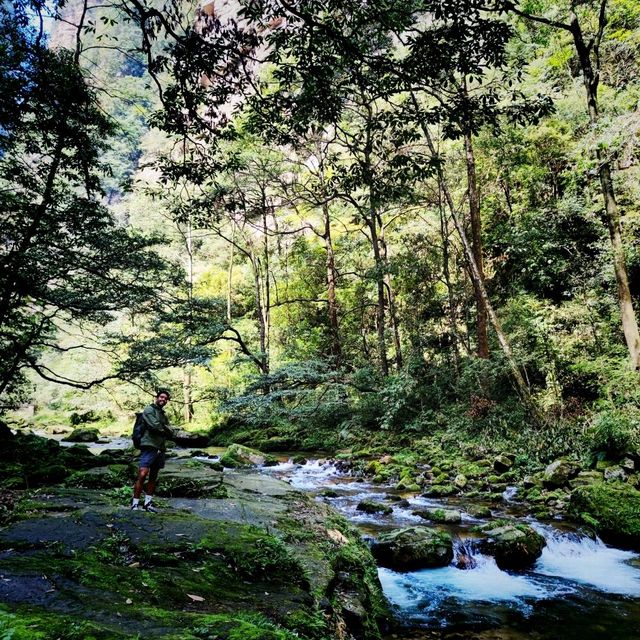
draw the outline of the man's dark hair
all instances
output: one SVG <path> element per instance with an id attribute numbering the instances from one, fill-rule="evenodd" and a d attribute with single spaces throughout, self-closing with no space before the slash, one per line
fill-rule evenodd
<path id="1" fill-rule="evenodd" d="M 171 398 L 171 394 L 170 391 L 164 388 L 161 388 L 156 391 L 156 397 L 157 397 L 161 394 L 165 394 L 169 400 Z"/>

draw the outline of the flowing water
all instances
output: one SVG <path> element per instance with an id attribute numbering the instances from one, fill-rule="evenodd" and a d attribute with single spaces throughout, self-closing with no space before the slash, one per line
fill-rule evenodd
<path id="1" fill-rule="evenodd" d="M 428 523 L 411 512 L 425 507 L 448 506 L 462 510 L 461 524 L 445 527 L 454 537 L 456 557 L 448 567 L 400 573 L 386 568 L 379 568 L 380 582 L 402 625 L 388 638 L 408 639 L 447 638 L 570 640 L 640 640 L 640 556 L 635 553 L 610 547 L 560 523 L 551 525 L 523 518 L 545 537 L 547 544 L 536 564 L 529 571 L 509 572 L 500 570 L 492 557 L 481 554 L 477 549 L 470 527 L 484 521 L 464 513 L 465 503 L 416 497 L 402 503 L 392 488 L 368 483 L 342 473 L 329 461 L 315 460 L 301 466 L 286 462 L 260 471 L 282 478 L 298 489 L 309 492 L 330 503 L 360 529 L 366 539 L 395 528 Z M 492 504 L 492 516 L 511 517 L 519 513 L 514 489 L 505 491 L 503 504 L 498 508 Z M 393 513 L 388 515 L 367 514 L 355 509 L 362 499 L 378 501 L 393 506 Z M 470 568 L 460 570 L 455 563 L 461 555 L 471 559 Z M 321 496 L 329 488 L 333 497 Z"/>

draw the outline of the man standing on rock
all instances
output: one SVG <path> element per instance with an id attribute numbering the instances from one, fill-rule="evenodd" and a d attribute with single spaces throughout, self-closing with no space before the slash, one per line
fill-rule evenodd
<path id="1" fill-rule="evenodd" d="M 141 453 L 139 463 L 139 473 L 133 488 L 132 510 L 143 509 L 150 512 L 155 512 L 158 510 L 153 506 L 152 501 L 156 486 L 159 470 L 165 466 L 166 439 L 173 436 L 164 408 L 170 398 L 170 393 L 164 389 L 159 389 L 153 403 L 144 408 L 142 415 L 145 427 L 140 446 Z M 141 508 L 139 503 L 141 494 L 146 483 L 144 503 Z"/>

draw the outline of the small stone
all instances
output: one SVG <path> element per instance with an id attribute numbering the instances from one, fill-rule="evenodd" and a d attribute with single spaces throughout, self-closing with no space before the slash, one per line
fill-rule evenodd
<path id="1" fill-rule="evenodd" d="M 633 472 L 635 469 L 635 461 L 628 457 L 622 460 L 620 464 L 621 468 L 628 472 Z"/>
<path id="2" fill-rule="evenodd" d="M 458 474 L 454 479 L 453 483 L 456 487 L 460 489 L 464 489 L 467 485 L 468 481 L 465 475 L 463 474 Z"/>
<path id="3" fill-rule="evenodd" d="M 605 468 L 604 473 L 604 479 L 609 482 L 618 481 L 625 481 L 627 476 L 624 470 L 620 467 L 616 466 Z"/>

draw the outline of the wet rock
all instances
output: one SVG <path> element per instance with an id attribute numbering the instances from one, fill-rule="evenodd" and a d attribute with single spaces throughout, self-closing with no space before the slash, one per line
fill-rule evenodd
<path id="1" fill-rule="evenodd" d="M 348 473 L 352 470 L 354 465 L 352 460 L 334 460 L 334 465 L 337 472 L 344 473 Z M 322 464 L 322 460 L 318 460 L 318 464 Z"/>
<path id="2" fill-rule="evenodd" d="M 458 552 L 455 558 L 454 563 L 457 568 L 463 570 L 469 570 L 474 569 L 477 565 L 477 563 L 473 556 L 467 553 L 462 552 Z"/>
<path id="3" fill-rule="evenodd" d="M 192 637 L 196 628 L 198 637 L 279 640 L 285 637 L 379 640 L 378 622 L 386 612 L 373 558 L 352 526 L 325 505 L 303 495 L 275 479 L 234 472 L 228 479 L 229 498 L 215 501 L 159 497 L 160 513 L 151 514 L 127 509 L 128 496 L 97 490 L 55 487 L 39 493 L 23 517 L 0 528 L 0 547 L 3 551 L 0 597 L 8 623 L 1 627 L 7 636 L 65 638 L 71 628 L 76 638 Z M 162 474 L 161 486 L 167 475 L 215 476 L 206 465 L 196 468 L 189 465 L 192 460 L 170 461 Z M 153 607 L 152 619 L 139 615 L 141 579 L 154 586 L 146 590 L 145 606 Z M 20 620 L 30 632 L 13 634 L 12 619 Z M 35 614 L 24 605 L 38 608 Z"/>
<path id="4" fill-rule="evenodd" d="M 465 510 L 469 515 L 475 518 L 487 518 L 492 516 L 491 511 L 489 507 L 481 505 L 466 505 Z"/>
<path id="5" fill-rule="evenodd" d="M 98 459 L 102 461 L 101 465 L 116 464 L 127 464 L 131 462 L 136 458 L 131 449 L 103 449 L 98 455 Z"/>
<path id="6" fill-rule="evenodd" d="M 385 515 L 391 514 L 393 510 L 390 506 L 377 502 L 370 500 L 363 500 L 357 505 L 356 510 L 371 514 L 378 513 Z"/>
<path id="7" fill-rule="evenodd" d="M 541 554 L 546 543 L 543 536 L 539 534 L 529 526 L 524 524 L 491 524 L 481 529 L 487 537 L 482 543 L 483 551 L 494 556 L 498 567 L 502 569 L 523 569 L 531 567 Z"/>
<path id="8" fill-rule="evenodd" d="M 268 466 L 271 464 L 276 464 L 277 460 L 272 456 L 239 444 L 231 444 L 228 448 L 224 455 L 220 457 L 220 462 L 224 467 L 235 468 L 258 466 Z"/>
<path id="9" fill-rule="evenodd" d="M 461 513 L 459 510 L 438 508 L 430 508 L 432 509 L 427 509 L 412 511 L 413 514 L 436 523 L 453 524 L 461 522 Z"/>
<path id="10" fill-rule="evenodd" d="M 424 527 L 409 527 L 384 534 L 375 541 L 371 548 L 372 553 L 380 565 L 401 571 L 407 571 L 433 567 L 440 567 L 448 565 L 453 558 L 453 549 L 451 537 L 446 533 L 435 529 Z"/>
<path id="11" fill-rule="evenodd" d="M 544 486 L 552 488 L 557 487 L 563 487 L 580 472 L 581 468 L 577 462 L 565 459 L 559 459 L 548 465 L 544 472 L 543 479 Z"/>
<path id="12" fill-rule="evenodd" d="M 81 443 L 91 443 L 99 441 L 99 430 L 94 428 L 76 428 L 69 435 L 63 438 L 63 441 Z"/>

